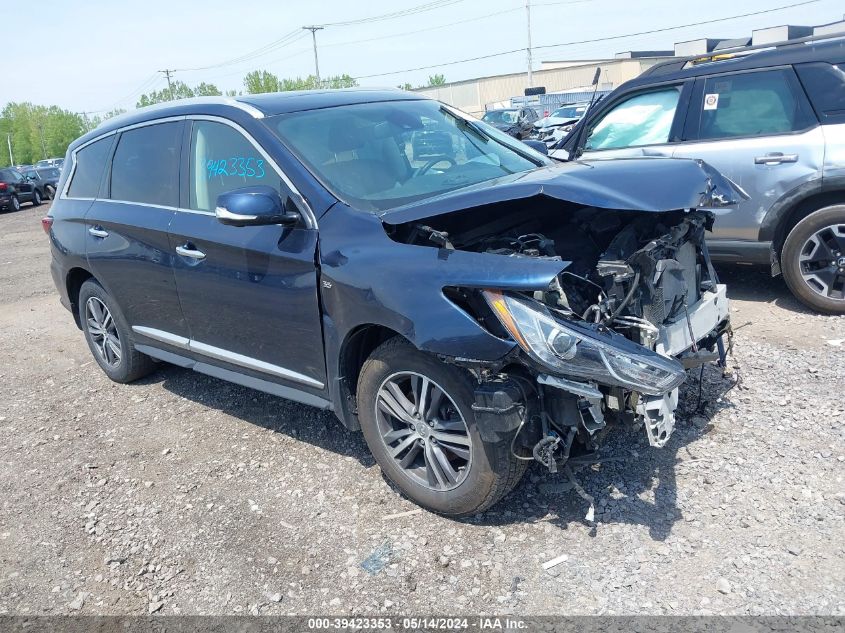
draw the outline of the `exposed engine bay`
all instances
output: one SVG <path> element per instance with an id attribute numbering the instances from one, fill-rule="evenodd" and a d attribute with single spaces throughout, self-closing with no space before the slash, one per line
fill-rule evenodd
<path id="1" fill-rule="evenodd" d="M 540 461 L 553 472 L 592 452 L 610 421 L 643 425 L 652 446 L 664 446 L 674 427 L 679 387 L 687 370 L 714 361 L 724 363 L 725 349 L 721 336 L 730 332 L 725 286 L 719 284 L 704 243 L 705 231 L 712 227 L 713 215 L 709 211 L 690 210 L 638 212 L 586 207 L 537 195 L 387 227 L 388 232 L 395 241 L 441 249 L 485 253 L 512 258 L 540 258 L 561 262 L 561 270 L 548 287 L 531 291 L 475 288 L 445 288 L 443 292 L 491 333 L 518 343 L 514 353 L 494 366 L 469 366 L 479 378 L 475 409 L 481 434 L 509 433 L 514 429 L 512 449 L 518 457 Z"/>

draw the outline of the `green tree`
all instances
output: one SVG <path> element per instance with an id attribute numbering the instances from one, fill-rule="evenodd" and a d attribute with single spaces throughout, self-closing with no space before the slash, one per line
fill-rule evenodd
<path id="1" fill-rule="evenodd" d="M 82 134 L 85 130 L 82 116 L 62 109 L 57 106 L 37 106 L 30 103 L 13 103 L 6 104 L 0 115 L 0 139 L 6 147 L 0 153 L 0 165 L 10 165 L 7 141 L 7 137 L 11 142 L 15 163 L 32 163 L 46 157 L 64 156 L 70 142 Z"/>
<path id="2" fill-rule="evenodd" d="M 139 108 L 167 101 L 194 97 L 197 96 L 218 96 L 223 94 L 214 84 L 201 83 L 193 88 L 181 81 L 175 79 L 170 86 L 160 90 L 141 95 L 136 105 Z"/>
<path id="3" fill-rule="evenodd" d="M 413 90 L 413 85 L 407 82 L 406 82 L 403 84 L 401 84 L 396 87 L 400 89 L 408 91 Z"/>
<path id="4" fill-rule="evenodd" d="M 282 90 L 279 79 L 276 75 L 265 70 L 257 70 L 249 73 L 243 78 L 244 87 L 247 94 L 259 94 L 271 92 L 277 92 Z"/>
<path id="5" fill-rule="evenodd" d="M 433 87 L 445 85 L 446 82 L 444 74 L 436 74 L 428 77 L 428 83 L 426 87 Z"/>
<path id="6" fill-rule="evenodd" d="M 311 90 L 321 88 L 337 89 L 354 87 L 358 85 L 357 81 L 347 74 L 338 75 L 325 78 L 318 82 L 316 75 L 310 75 L 306 77 L 286 78 L 281 79 L 271 72 L 264 70 L 257 70 L 249 73 L 244 77 L 244 86 L 248 94 L 258 94 L 270 92 L 276 92 L 300 90 Z"/>

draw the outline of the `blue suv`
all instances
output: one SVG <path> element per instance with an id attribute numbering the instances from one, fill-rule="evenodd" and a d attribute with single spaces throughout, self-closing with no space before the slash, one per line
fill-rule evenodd
<path id="1" fill-rule="evenodd" d="M 443 514 L 458 516 L 484 511 L 513 488 L 532 459 L 553 471 L 590 459 L 608 424 L 643 424 L 650 443 L 661 447 L 670 437 L 684 371 L 719 359 L 723 335 L 729 332 L 729 305 L 703 242 L 715 210 L 738 200 L 738 190 L 703 162 L 691 160 L 639 160 L 559 165 L 503 133 L 438 102 L 400 91 L 350 90 L 185 100 L 142 109 L 111 120 L 71 144 L 51 213 L 43 222 L 52 242 L 52 274 L 63 304 L 71 311 L 101 369 L 114 381 L 131 382 L 166 362 L 334 412 L 347 428 L 360 431 L 385 474 L 416 503 Z M 435 155 L 415 156 L 414 139 L 422 132 L 449 135 Z"/>

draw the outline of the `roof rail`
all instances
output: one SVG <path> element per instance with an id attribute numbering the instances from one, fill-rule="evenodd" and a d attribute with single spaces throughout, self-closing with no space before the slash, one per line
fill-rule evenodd
<path id="1" fill-rule="evenodd" d="M 708 52 L 702 54 L 677 57 L 656 65 L 644 72 L 643 74 L 664 74 L 685 68 L 691 63 L 710 63 L 732 59 L 739 54 L 802 44 L 818 42 L 828 40 L 845 39 L 845 30 L 840 32 L 821 35 L 815 35 L 769 43 L 745 46 L 729 47 Z"/>

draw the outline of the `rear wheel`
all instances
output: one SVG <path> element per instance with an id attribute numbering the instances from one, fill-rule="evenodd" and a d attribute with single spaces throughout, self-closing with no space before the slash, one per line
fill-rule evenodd
<path id="1" fill-rule="evenodd" d="M 88 279 L 81 287 L 78 301 L 80 322 L 91 353 L 101 368 L 112 380 L 122 383 L 132 382 L 152 372 L 156 368 L 152 359 L 136 350 L 131 335 L 131 330 L 113 299 L 98 282 Z"/>
<path id="2" fill-rule="evenodd" d="M 19 200 L 17 196 L 12 196 L 11 199 L 11 209 L 14 211 L 18 211 L 21 209 L 21 205 Z"/>
<path id="3" fill-rule="evenodd" d="M 48 199 L 53 199 L 55 195 L 55 190 L 53 186 L 48 184 L 45 188 L 45 193 Z"/>
<path id="4" fill-rule="evenodd" d="M 817 311 L 832 314 L 845 314 L 845 205 L 834 205 L 814 212 L 799 222 L 788 235 L 783 248 L 781 262 L 785 281 L 794 295 L 806 305 Z"/>
<path id="5" fill-rule="evenodd" d="M 32 206 L 38 206 L 42 204 L 42 196 L 39 190 L 35 189 L 33 192 Z"/>
<path id="6" fill-rule="evenodd" d="M 445 364 L 413 347 L 400 337 L 389 340 L 376 349 L 362 368 L 358 386 L 358 414 L 366 442 L 382 470 L 412 501 L 435 512 L 457 517 L 482 512 L 497 502 L 518 483 L 525 469 L 525 462 L 517 460 L 511 455 L 509 438 L 496 443 L 483 441 L 479 433 L 471 406 L 474 400 L 472 379 L 463 370 Z"/>

